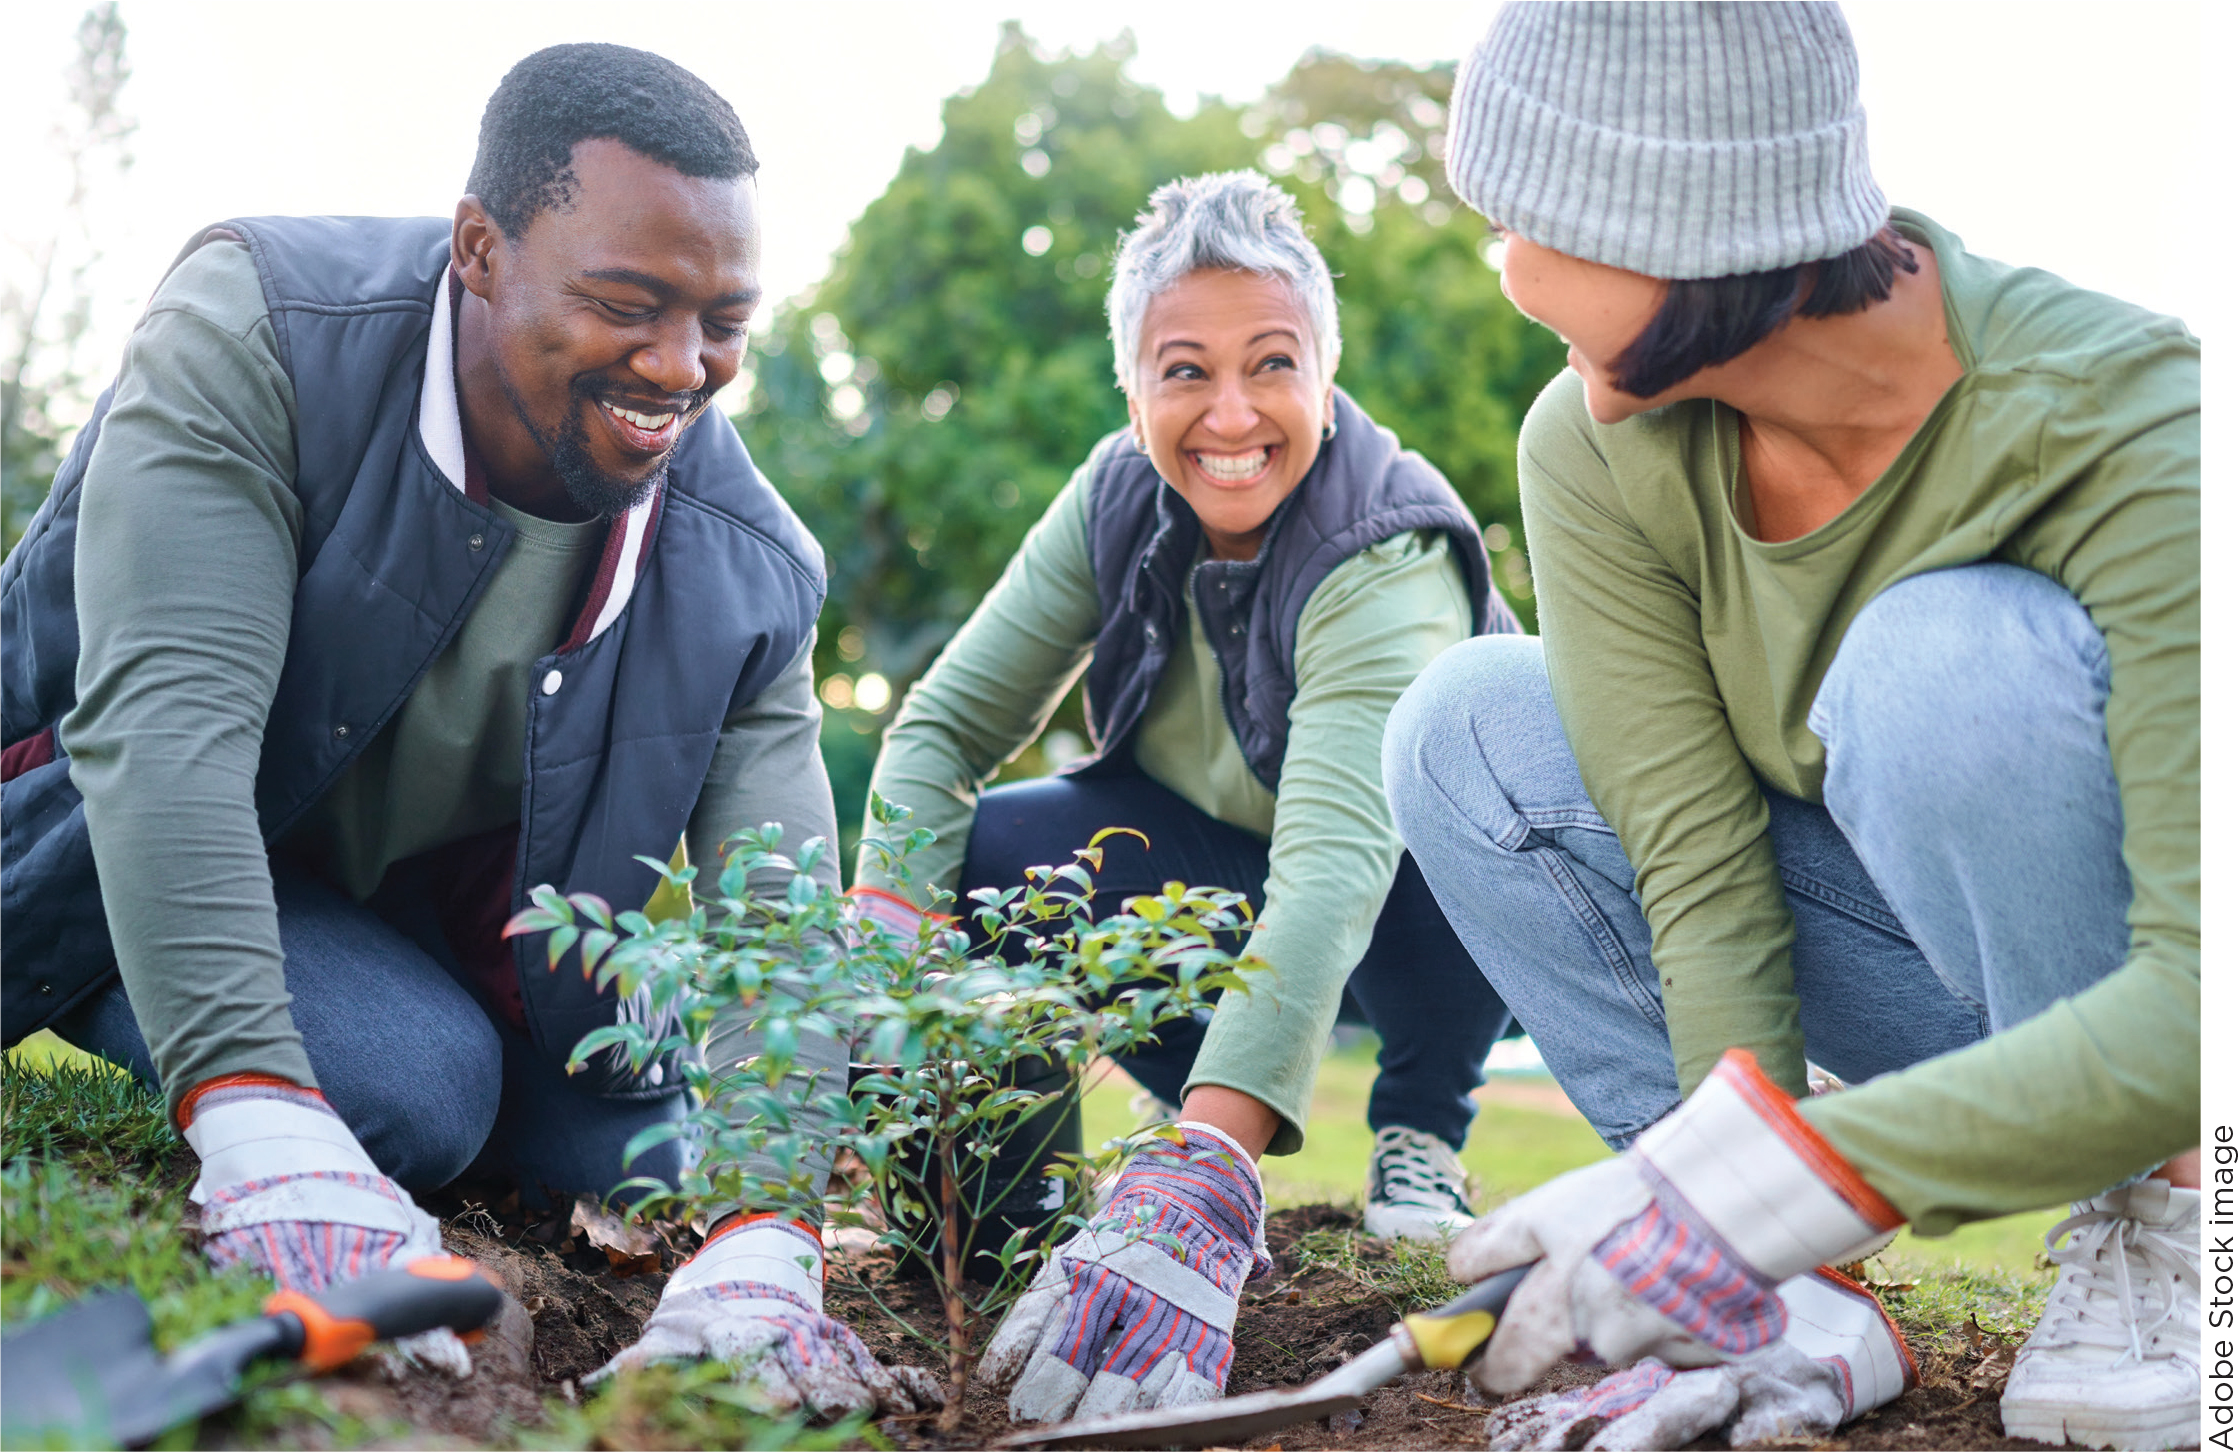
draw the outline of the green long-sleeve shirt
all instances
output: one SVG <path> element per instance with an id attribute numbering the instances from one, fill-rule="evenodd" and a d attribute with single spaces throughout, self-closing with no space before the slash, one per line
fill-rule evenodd
<path id="1" fill-rule="evenodd" d="M 270 872 L 252 796 L 263 735 L 290 633 L 302 515 L 293 490 L 295 404 L 253 261 L 242 244 L 214 243 L 195 252 L 162 283 L 131 340 L 113 404 L 84 477 L 76 559 L 80 700 L 60 731 L 85 808 L 121 977 L 172 1103 L 194 1085 L 224 1073 L 256 1071 L 317 1083 L 289 1013 Z M 599 527 L 555 524 L 492 505 L 522 531 L 466 623 L 391 723 L 308 815 L 294 846 L 310 846 L 342 888 L 363 899 L 392 862 L 516 819 L 520 800 L 529 668 L 564 635 L 579 582 L 601 539 Z M 817 745 L 819 719 L 806 648 L 787 674 L 726 723 L 686 836 L 694 861 L 712 863 L 726 834 L 773 819 L 788 824 L 790 846 L 813 834 L 835 839 L 833 806 Z"/>
<path id="2" fill-rule="evenodd" d="M 1283 1155 L 1300 1149 L 1318 1062 L 1350 972 L 1364 955 L 1402 854 L 1379 777 L 1383 728 L 1396 698 L 1439 652 L 1469 636 L 1472 615 L 1465 582 L 1441 532 L 1397 534 L 1342 563 L 1318 585 L 1300 617 L 1295 655 L 1297 681 L 1279 795 L 1256 780 L 1225 720 L 1219 697 L 1219 667 L 1190 598 L 1189 647 L 1170 662 L 1136 735 L 1136 762 L 1143 772 L 1212 817 L 1269 839 L 1269 876 L 1251 950 L 1271 966 L 1244 995 L 1223 999 L 1187 1082 L 1235 1088 L 1269 1105 L 1283 1121 L 1268 1152 Z M 1033 740 L 1086 662 L 1101 621 L 1090 554 L 1091 473 L 1084 465 L 1030 532 L 998 583 L 903 702 L 874 770 L 873 790 L 908 807 L 940 840 L 912 865 L 919 885 L 954 891 L 980 791 L 997 770 Z M 858 881 L 891 887 L 867 850 L 858 863 Z"/>
<path id="3" fill-rule="evenodd" d="M 1890 468 L 1838 517 L 1795 541 L 1762 543 L 1737 523 L 1737 417 L 1728 407 L 1697 400 L 1605 427 L 1591 421 L 1574 373 L 1549 386 L 1527 418 L 1520 447 L 1524 514 L 1554 695 L 1588 790 L 1635 865 L 1682 1090 L 1692 1090 L 1727 1047 L 1748 1047 L 1775 1081 L 1803 1093 L 1803 1045 L 1789 955 L 1793 932 L 1758 785 L 1819 801 L 1825 752 L 1804 718 L 1849 623 L 1883 588 L 1920 572 L 1987 559 L 2014 563 L 2059 581 L 2084 605 L 2106 638 L 2113 676 L 2105 723 L 2125 816 L 2123 852 L 2134 883 L 2129 956 L 2095 987 L 1979 1045 L 1807 1104 L 1804 1113 L 1923 1231 L 2090 1194 L 2199 1141 L 2199 352 L 2183 325 L 2034 272 L 1979 259 L 1928 219 L 1899 210 L 1896 224 L 1939 261 L 1949 337 L 1964 372 Z"/>

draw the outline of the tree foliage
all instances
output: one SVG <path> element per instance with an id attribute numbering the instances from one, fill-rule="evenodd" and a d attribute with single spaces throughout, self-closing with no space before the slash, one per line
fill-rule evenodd
<path id="1" fill-rule="evenodd" d="M 12 549 L 46 495 L 65 442 L 85 408 L 82 345 L 90 329 L 94 297 L 90 275 L 101 254 L 90 220 L 89 201 L 103 181 L 131 167 L 130 139 L 138 124 L 121 108 L 121 94 L 131 72 L 126 56 L 126 28 L 114 0 L 107 0 L 85 12 L 77 30 L 76 49 L 66 75 L 66 110 L 53 128 L 52 141 L 66 165 L 69 187 L 56 229 L 30 249 L 28 286 L 12 283 L 0 297 L 0 485 L 0 549 Z"/>
<path id="2" fill-rule="evenodd" d="M 1339 380 L 1370 413 L 1446 472 L 1488 531 L 1502 588 L 1531 619 L 1514 480 L 1516 428 L 1532 397 L 1563 364 L 1560 343 L 1519 316 L 1499 292 L 1481 219 L 1456 204 L 1443 178 L 1443 123 L 1453 72 L 1313 53 L 1263 100 L 1241 109 L 1210 101 L 1185 119 L 1126 74 L 1133 42 L 1125 35 L 1087 54 L 1047 54 L 1009 25 L 985 82 L 947 102 L 940 144 L 908 155 L 888 190 L 865 210 L 825 283 L 777 312 L 740 427 L 757 458 L 824 543 L 833 572 L 819 649 L 819 677 L 874 672 L 897 688 L 918 675 L 990 587 L 1024 535 L 1098 438 L 1125 423 L 1124 400 L 1114 385 L 1103 301 L 1116 242 L 1158 184 L 1200 172 L 1257 165 L 1297 194 L 1335 273 L 1345 342 Z M 899 689 L 829 717 L 825 752 L 848 825 L 866 788 L 875 732 Z"/>

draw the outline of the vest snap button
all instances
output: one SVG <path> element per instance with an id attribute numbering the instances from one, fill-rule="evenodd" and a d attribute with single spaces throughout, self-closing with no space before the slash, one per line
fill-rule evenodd
<path id="1" fill-rule="evenodd" d="M 338 740 L 342 740 L 347 739 L 350 733 L 350 729 L 347 724 L 336 726 L 333 731 L 334 737 Z"/>
<path id="2" fill-rule="evenodd" d="M 53 985 L 49 982 L 42 981 L 37 984 L 37 991 L 42 996 L 53 996 L 54 992 Z"/>
<path id="3" fill-rule="evenodd" d="M 478 532 L 469 536 L 467 542 L 470 551 L 478 552 L 484 548 L 485 542 L 485 536 Z"/>
<path id="4" fill-rule="evenodd" d="M 541 683 L 542 694 L 549 696 L 555 695 L 559 690 L 563 682 L 563 676 L 561 671 L 555 669 L 547 672 Z"/>

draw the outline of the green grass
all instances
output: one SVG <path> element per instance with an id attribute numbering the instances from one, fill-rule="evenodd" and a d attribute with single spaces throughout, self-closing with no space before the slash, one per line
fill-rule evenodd
<path id="1" fill-rule="evenodd" d="M 11 1332 L 100 1290 L 127 1286 L 149 1306 L 157 1349 L 169 1352 L 207 1330 L 259 1314 L 272 1283 L 245 1269 L 213 1274 L 182 1228 L 192 1218 L 186 1192 L 194 1168 L 191 1154 L 169 1126 L 161 1098 L 104 1064 L 41 1032 L 8 1053 L 0 1071 L 0 1319 Z M 888 1445 L 858 1418 L 824 1429 L 756 1414 L 722 1366 L 658 1367 L 615 1378 L 578 1405 L 548 1397 L 542 1426 L 516 1430 L 495 1445 L 550 1449 L 633 1447 L 833 1448 Z M 331 1410 L 317 1381 L 295 1380 L 286 1367 L 252 1370 L 243 1402 L 202 1426 L 175 1427 L 154 1445 L 185 1449 L 215 1434 L 220 1444 L 251 1447 L 411 1445 L 413 1429 L 402 1423 L 373 1424 Z M 81 1430 L 57 1445 L 98 1446 L 98 1438 Z"/>
<path id="2" fill-rule="evenodd" d="M 258 1314 L 270 1283 L 243 1270 L 213 1273 L 181 1232 L 193 1159 L 168 1124 L 161 1098 L 124 1075 L 40 1034 L 6 1055 L 0 1074 L 0 1319 L 10 1330 L 53 1313 L 100 1289 L 129 1288 L 149 1306 L 157 1349 L 171 1351 L 204 1331 Z M 220 1417 L 230 1436 L 246 1445 L 352 1445 L 399 1429 L 373 1427 L 330 1410 L 314 1385 L 288 1381 L 282 1368 L 253 1371 L 243 1403 Z M 194 1446 L 197 1429 L 191 1425 L 168 1432 L 158 1447 Z"/>
<path id="3" fill-rule="evenodd" d="M 732 1448 L 747 1452 L 808 1452 L 862 1446 L 885 1450 L 893 1445 L 862 1417 L 849 1417 L 829 1426 L 811 1427 L 802 1416 L 775 1420 L 753 1410 L 746 1388 L 732 1381 L 725 1365 L 705 1363 L 661 1364 L 615 1378 L 581 1407 L 553 1398 L 546 1400 L 544 1426 L 520 1431 L 515 1446 L 557 1452 L 599 1448 L 691 1449 Z"/>

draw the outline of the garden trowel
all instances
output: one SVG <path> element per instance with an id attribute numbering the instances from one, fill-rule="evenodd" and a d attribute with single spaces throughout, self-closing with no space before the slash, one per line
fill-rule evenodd
<path id="1" fill-rule="evenodd" d="M 1382 1343 L 1306 1386 L 1180 1407 L 1080 1420 L 1017 1433 L 991 1444 L 998 1448 L 1193 1448 L 1239 1445 L 1265 1432 L 1355 1409 L 1377 1388 L 1412 1371 L 1460 1367 L 1472 1360 L 1488 1341 L 1512 1293 L 1532 1266 L 1525 1264 L 1489 1278 L 1441 1308 L 1404 1317 Z"/>
<path id="2" fill-rule="evenodd" d="M 151 1317 L 138 1295 L 124 1290 L 102 1293 L 8 1334 L 0 1346 L 0 1446 L 141 1446 L 171 1427 L 222 1408 L 239 1399 L 241 1374 L 252 1362 L 269 1358 L 294 1359 L 313 1374 L 339 1367 L 371 1344 L 446 1326 L 463 1334 L 478 1330 L 498 1312 L 503 1294 L 471 1260 L 435 1254 L 309 1295 L 283 1290 L 267 1300 L 263 1317 L 214 1330 L 164 1358 L 153 1346 Z"/>

